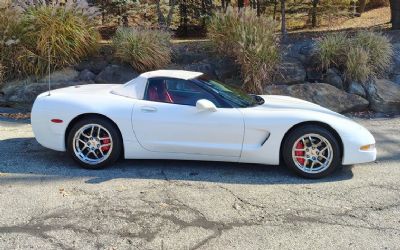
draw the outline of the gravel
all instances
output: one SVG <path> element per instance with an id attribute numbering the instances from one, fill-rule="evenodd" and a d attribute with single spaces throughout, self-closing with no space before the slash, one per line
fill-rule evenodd
<path id="1" fill-rule="evenodd" d="M 307 180 L 294 176 L 282 167 L 245 164 L 210 162 L 145 160 L 124 160 L 105 170 L 91 171 L 79 168 L 63 153 L 45 149 L 34 140 L 30 124 L 25 121 L 17 122 L 1 119 L 0 127 L 0 249 L 236 249 L 268 249 L 272 248 L 293 249 L 325 248 L 382 249 L 398 249 L 400 245 L 400 133 L 400 118 L 356 119 L 372 131 L 377 140 L 378 158 L 376 162 L 361 165 L 345 166 L 331 177 L 319 180 Z"/>

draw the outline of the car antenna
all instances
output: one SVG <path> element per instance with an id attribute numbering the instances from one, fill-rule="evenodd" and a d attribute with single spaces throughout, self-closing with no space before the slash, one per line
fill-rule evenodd
<path id="1" fill-rule="evenodd" d="M 48 42 L 48 87 L 49 91 L 48 92 L 48 96 L 52 95 L 51 94 L 51 55 L 50 46 L 50 42 Z"/>

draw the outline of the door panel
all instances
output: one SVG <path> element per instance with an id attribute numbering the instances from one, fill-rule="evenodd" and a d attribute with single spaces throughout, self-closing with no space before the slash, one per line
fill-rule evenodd
<path id="1" fill-rule="evenodd" d="M 240 156 L 244 133 L 244 123 L 242 115 L 238 109 L 232 108 L 219 108 L 216 112 L 204 111 L 199 111 L 195 106 L 182 105 L 141 100 L 135 105 L 132 119 L 133 129 L 141 145 L 149 151 L 178 153 L 197 154 L 237 157 Z"/>

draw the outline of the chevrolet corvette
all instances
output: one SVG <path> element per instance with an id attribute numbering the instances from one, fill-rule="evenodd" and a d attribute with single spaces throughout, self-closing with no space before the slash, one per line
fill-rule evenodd
<path id="1" fill-rule="evenodd" d="M 31 122 L 36 140 L 45 147 L 59 151 L 65 151 L 77 162 L 88 169 L 100 169 L 112 164 L 121 158 L 130 159 L 166 159 L 220 161 L 276 165 L 283 164 L 299 175 L 308 178 L 320 178 L 328 175 L 340 166 L 374 161 L 376 157 L 375 139 L 367 129 L 348 118 L 318 105 L 288 96 L 268 95 L 250 95 L 207 77 L 199 72 L 172 70 L 160 70 L 144 73 L 124 84 L 99 84 L 79 85 L 53 90 L 40 94 L 35 100 L 32 110 Z"/>

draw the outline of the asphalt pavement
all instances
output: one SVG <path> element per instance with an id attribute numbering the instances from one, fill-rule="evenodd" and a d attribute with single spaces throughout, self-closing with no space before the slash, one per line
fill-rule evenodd
<path id="1" fill-rule="evenodd" d="M 234 163 L 154 160 L 124 160 L 107 169 L 95 171 L 81 169 L 64 153 L 43 148 L 34 139 L 30 124 L 26 121 L 18 122 L 0 119 L 0 249 L 256 249 L 400 249 L 400 117 L 396 118 L 356 119 L 373 133 L 377 140 L 378 158 L 376 162 L 361 165 L 345 166 L 328 178 L 317 180 L 307 180 L 294 176 L 283 167 Z"/>

